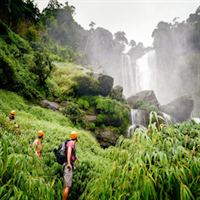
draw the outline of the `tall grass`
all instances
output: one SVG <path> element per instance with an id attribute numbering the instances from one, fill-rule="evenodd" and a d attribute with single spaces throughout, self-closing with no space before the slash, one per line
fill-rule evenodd
<path id="1" fill-rule="evenodd" d="M 79 134 L 79 142 L 76 144 L 78 161 L 76 164 L 77 169 L 74 173 L 73 181 L 73 185 L 70 191 L 69 199 L 88 199 L 93 200 L 100 199 L 104 200 L 147 199 L 200 199 L 199 183 L 200 179 L 200 125 L 192 121 L 174 125 L 170 127 L 163 126 L 158 124 L 158 120 L 152 120 L 154 118 L 159 118 L 153 111 L 150 116 L 150 123 L 147 131 L 138 128 L 134 135 L 131 139 L 120 137 L 115 147 L 110 147 L 107 149 L 101 149 L 95 138 L 85 131 L 77 129 L 67 118 L 57 112 L 41 108 L 37 106 L 28 106 L 23 99 L 16 94 L 0 90 L 0 195 L 0 199 L 62 199 L 62 176 L 61 172 L 62 166 L 55 162 L 52 150 L 56 147 L 64 140 L 69 139 L 70 131 L 77 130 Z M 44 140 L 42 144 L 43 150 L 41 159 L 37 157 L 30 145 L 36 138 L 38 129 L 45 131 Z M 17 111 L 16 120 L 20 128 L 17 132 L 15 128 L 5 117 L 14 109 Z"/>
<path id="2" fill-rule="evenodd" d="M 157 129 L 157 125 L 154 123 L 149 123 L 149 130 L 138 129 L 131 140 L 121 137 L 118 142 L 117 147 L 109 148 L 106 156 L 114 162 L 112 169 L 105 168 L 100 178 L 89 184 L 80 199 L 152 199 L 199 199 L 200 163 L 200 136 L 200 126 L 193 121 L 180 124 L 167 128 Z M 153 116 L 158 117 L 154 112 L 150 114 L 151 119 Z"/>
<path id="3" fill-rule="evenodd" d="M 11 92 L 6 92 L 0 89 L 0 143 L 2 148 L 0 148 L 0 199 L 62 199 L 62 173 L 61 175 L 62 166 L 55 162 L 53 151 L 53 147 L 57 147 L 63 141 L 70 138 L 70 132 L 75 129 L 79 134 L 79 141 L 77 144 L 77 155 L 79 162 L 76 173 L 74 173 L 73 186 L 70 193 L 69 199 L 77 199 L 84 190 L 89 180 L 95 176 L 100 176 L 100 170 L 97 165 L 102 161 L 101 156 L 104 156 L 104 152 L 94 138 L 88 133 L 82 130 L 77 130 L 69 120 L 64 116 L 55 111 L 44 109 L 37 106 L 30 106 L 26 105 L 23 99 L 17 95 Z M 42 143 L 43 150 L 41 159 L 38 159 L 30 145 L 37 137 L 37 131 L 42 129 L 45 133 L 44 140 Z M 17 132 L 15 128 L 6 118 L 12 109 L 16 109 L 16 121 L 20 128 Z"/>

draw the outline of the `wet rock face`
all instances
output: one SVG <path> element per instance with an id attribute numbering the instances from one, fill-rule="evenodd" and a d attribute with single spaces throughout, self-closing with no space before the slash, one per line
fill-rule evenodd
<path id="1" fill-rule="evenodd" d="M 134 108 L 134 103 L 139 99 L 141 99 L 145 104 L 149 106 L 154 105 L 158 107 L 159 109 L 160 105 L 155 95 L 154 91 L 150 90 L 145 90 L 147 91 L 142 91 L 138 93 L 134 94 L 127 99 L 129 105 L 133 108 Z"/>
<path id="2" fill-rule="evenodd" d="M 123 87 L 122 87 L 118 85 L 119 86 L 115 86 L 110 93 L 110 97 L 113 99 L 116 99 L 117 101 L 121 101 L 123 96 Z"/>
<path id="3" fill-rule="evenodd" d="M 52 110 L 58 110 L 62 107 L 58 106 L 60 105 L 54 102 L 49 101 L 45 99 L 44 98 L 41 102 L 41 106 Z"/>
<path id="4" fill-rule="evenodd" d="M 166 113 L 170 115 L 176 119 L 177 121 L 181 122 L 185 121 L 189 119 L 192 111 L 194 108 L 194 101 L 191 95 L 185 95 L 180 97 L 179 97 L 174 100 L 168 104 L 161 106 L 161 110 Z"/>

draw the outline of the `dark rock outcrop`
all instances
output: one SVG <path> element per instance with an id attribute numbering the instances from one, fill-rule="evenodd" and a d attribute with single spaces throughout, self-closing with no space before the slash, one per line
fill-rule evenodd
<path id="1" fill-rule="evenodd" d="M 110 76 L 103 74 L 93 73 L 93 77 L 99 81 L 100 85 L 100 93 L 102 96 L 106 96 L 110 93 L 113 86 L 114 79 Z"/>
<path id="2" fill-rule="evenodd" d="M 154 91 L 150 90 L 145 90 L 147 91 L 142 91 L 135 94 L 134 94 L 127 99 L 129 105 L 133 108 L 134 108 L 134 103 L 139 99 L 141 99 L 147 106 L 154 105 L 158 107 L 159 109 L 160 105 L 155 95 Z"/>
<path id="3" fill-rule="evenodd" d="M 58 104 L 54 102 L 49 101 L 45 99 L 44 98 L 41 102 L 41 106 L 52 110 L 60 110 L 61 106 Z"/>
<path id="4" fill-rule="evenodd" d="M 122 125 L 122 119 L 120 119 L 120 117 L 109 115 L 105 116 L 102 120 L 102 122 L 105 126 L 109 126 L 118 127 Z"/>
<path id="5" fill-rule="evenodd" d="M 191 95 L 185 95 L 180 97 L 179 97 L 173 101 L 168 104 L 161 106 L 161 110 L 166 113 L 170 115 L 176 119 L 177 121 L 181 122 L 185 121 L 189 119 L 192 111 L 194 108 L 194 101 Z"/>
<path id="6" fill-rule="evenodd" d="M 98 78 L 98 79 L 100 83 L 101 91 L 101 95 L 103 96 L 107 96 L 110 92 L 113 86 L 113 83 L 114 79 L 112 77 L 105 75 L 101 76 Z"/>
<path id="7" fill-rule="evenodd" d="M 97 128 L 98 133 L 97 138 L 98 141 L 101 146 L 101 147 L 106 148 L 110 146 L 111 145 L 115 146 L 113 145 L 115 145 L 118 138 L 118 135 L 109 130 L 104 130 L 100 128 Z"/>
<path id="8" fill-rule="evenodd" d="M 112 89 L 110 93 L 110 96 L 112 99 L 116 99 L 117 101 L 121 101 L 123 96 L 123 87 L 122 87 L 118 85 L 116 86 Z"/>

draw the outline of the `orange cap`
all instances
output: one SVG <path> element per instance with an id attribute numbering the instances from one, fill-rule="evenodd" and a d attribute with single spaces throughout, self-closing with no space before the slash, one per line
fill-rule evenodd
<path id="1" fill-rule="evenodd" d="M 17 113 L 15 112 L 17 111 L 13 110 L 12 109 L 11 114 L 15 114 L 14 115 Z"/>
<path id="2" fill-rule="evenodd" d="M 44 132 L 40 130 L 39 132 L 38 130 L 38 137 L 40 137 L 44 135 Z"/>
<path id="3" fill-rule="evenodd" d="M 72 131 L 70 135 L 71 137 L 71 139 L 75 139 L 78 135 L 79 134 L 75 131 Z"/>

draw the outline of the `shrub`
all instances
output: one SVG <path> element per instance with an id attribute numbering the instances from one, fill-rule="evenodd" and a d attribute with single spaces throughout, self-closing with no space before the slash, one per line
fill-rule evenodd
<path id="1" fill-rule="evenodd" d="M 129 118 L 129 111 L 126 107 L 125 109 L 124 107 L 123 114 L 125 118 Z"/>
<path id="2" fill-rule="evenodd" d="M 158 113 L 158 107 L 154 105 L 151 105 L 149 108 L 149 112 L 154 111 L 157 113 Z"/>
<path id="3" fill-rule="evenodd" d="M 93 77 L 84 75 L 81 75 L 74 77 L 73 80 L 74 81 L 77 83 L 76 87 L 74 87 L 74 91 L 79 95 L 81 96 L 84 95 L 96 95 L 100 94 L 100 90 L 99 81 L 94 79 Z"/>
<path id="4" fill-rule="evenodd" d="M 0 49 L 0 73 L 1 87 L 9 89 L 12 89 L 15 84 L 17 80 L 17 75 L 15 70 L 16 66 L 15 62 L 9 57 Z"/>
<path id="5" fill-rule="evenodd" d="M 67 102 L 67 104 L 65 108 L 62 112 L 62 113 L 67 115 L 71 121 L 75 124 L 78 124 L 82 122 L 83 120 L 83 116 L 81 110 L 80 110 L 78 105 L 72 102 Z"/>
<path id="6" fill-rule="evenodd" d="M 97 116 L 97 123 L 100 124 L 101 124 L 103 120 L 103 116 L 101 114 Z"/>
<path id="7" fill-rule="evenodd" d="M 35 87 L 27 86 L 25 85 L 23 89 L 18 92 L 18 94 L 22 96 L 28 100 L 33 102 L 37 102 L 37 104 L 40 100 L 44 99 L 44 98 L 37 89 L 33 88 Z"/>
<path id="8" fill-rule="evenodd" d="M 144 104 L 142 105 L 137 109 L 143 110 L 147 110 L 148 112 L 149 108 L 146 104 Z"/>
<path id="9" fill-rule="evenodd" d="M 137 99 L 134 103 L 134 109 L 137 109 L 143 105 L 144 105 L 144 103 L 142 99 Z"/>
<path id="10" fill-rule="evenodd" d="M 101 124 L 101 127 L 104 131 L 105 129 L 105 125 L 103 124 Z"/>
<path id="11" fill-rule="evenodd" d="M 103 112 L 101 113 L 112 114 L 114 110 L 114 105 L 113 100 L 109 99 L 98 98 L 96 101 L 96 105 L 97 103 L 96 108 L 99 109 L 101 111 Z"/>
<path id="12" fill-rule="evenodd" d="M 95 128 L 95 123 L 90 123 L 89 126 L 90 130 L 93 131 L 94 131 L 96 127 Z"/>
<path id="13" fill-rule="evenodd" d="M 84 100 L 80 98 L 79 97 L 77 104 L 78 104 L 80 108 L 84 108 L 86 111 L 89 107 L 89 105 L 88 101 Z"/>
<path id="14" fill-rule="evenodd" d="M 96 138 L 99 134 L 97 130 L 96 129 L 95 132 L 94 131 Z"/>

